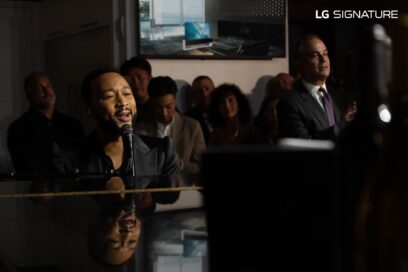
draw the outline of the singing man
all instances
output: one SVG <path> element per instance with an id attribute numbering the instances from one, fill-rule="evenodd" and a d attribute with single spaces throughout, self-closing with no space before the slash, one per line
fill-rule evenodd
<path id="1" fill-rule="evenodd" d="M 133 158 L 130 162 L 125 154 L 131 150 L 125 150 L 120 129 L 125 125 L 131 125 L 133 120 L 136 116 L 137 110 L 135 99 L 128 83 L 122 76 L 113 70 L 101 69 L 90 72 L 85 78 L 82 85 L 82 97 L 88 113 L 94 118 L 96 127 L 94 131 L 82 141 L 69 158 L 64 158 L 64 168 L 70 170 L 77 168 L 82 173 L 113 171 L 122 177 L 132 175 L 132 164 L 136 177 L 136 188 L 143 188 L 148 187 L 161 188 L 176 187 L 178 183 L 180 164 L 176 158 L 172 142 L 169 137 L 162 139 L 132 134 Z M 159 193 L 148 193 L 136 195 L 136 210 L 154 209 L 156 202 L 163 204 L 175 203 L 179 196 L 179 192 L 171 192 Z"/>

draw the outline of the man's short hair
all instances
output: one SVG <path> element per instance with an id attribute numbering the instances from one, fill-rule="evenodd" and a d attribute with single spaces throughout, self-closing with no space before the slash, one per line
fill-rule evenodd
<path id="1" fill-rule="evenodd" d="M 282 72 L 283 73 L 279 73 L 274 77 L 267 81 L 265 88 L 265 93 L 272 96 L 276 99 L 280 99 L 283 95 L 290 91 L 290 89 L 287 89 L 284 82 L 287 81 L 291 80 L 293 83 L 294 79 L 290 74 Z"/>
<path id="2" fill-rule="evenodd" d="M 297 61 L 303 57 L 303 53 L 304 45 L 310 41 L 316 39 L 322 41 L 322 40 L 318 35 L 314 34 L 307 34 L 303 36 L 302 37 L 297 43 L 296 42 L 294 53 L 294 60 Z"/>
<path id="3" fill-rule="evenodd" d="M 41 76 L 49 78 L 49 76 L 45 73 L 40 71 L 37 71 L 33 72 L 27 76 L 26 77 L 24 81 L 24 89 L 26 93 L 29 89 L 31 85 L 37 78 Z"/>
<path id="4" fill-rule="evenodd" d="M 120 70 L 120 74 L 123 75 L 128 75 L 129 71 L 133 68 L 138 68 L 144 70 L 151 76 L 152 70 L 150 63 L 145 59 L 140 57 L 132 57 L 132 58 L 126 61 L 121 65 Z"/>
<path id="5" fill-rule="evenodd" d="M 200 75 L 198 76 L 193 80 L 192 85 L 196 84 L 201 81 L 207 79 L 205 80 L 209 80 L 214 86 L 214 84 L 212 80 L 209 76 L 205 75 Z"/>
<path id="6" fill-rule="evenodd" d="M 81 92 L 82 98 L 85 103 L 86 104 L 90 102 L 92 93 L 92 88 L 91 86 L 93 81 L 97 78 L 103 74 L 114 72 L 112 73 L 117 73 L 118 72 L 113 69 L 109 68 L 101 68 L 92 71 L 85 76 L 83 81 L 82 83 Z"/>
<path id="7" fill-rule="evenodd" d="M 165 96 L 170 94 L 176 96 L 177 90 L 177 86 L 174 80 L 171 78 L 167 76 L 157 76 L 159 77 L 154 77 L 150 82 L 148 86 L 148 90 L 149 96 L 152 99 Z"/>

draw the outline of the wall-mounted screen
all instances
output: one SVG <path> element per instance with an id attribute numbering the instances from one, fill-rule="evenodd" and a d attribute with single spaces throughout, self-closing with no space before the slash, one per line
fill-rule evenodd
<path id="1" fill-rule="evenodd" d="M 260 0 L 254 1 L 238 0 L 138 0 L 139 23 L 138 34 L 138 55 L 148 58 L 179 58 L 252 59 L 268 59 L 285 57 L 285 33 L 286 0 Z"/>

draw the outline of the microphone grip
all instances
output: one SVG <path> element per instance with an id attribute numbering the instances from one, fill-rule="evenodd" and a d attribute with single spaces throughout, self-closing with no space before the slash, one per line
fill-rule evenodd
<path id="1" fill-rule="evenodd" d="M 133 129 L 131 125 L 126 124 L 121 127 L 122 138 L 124 151 L 124 161 L 127 161 L 130 165 L 130 169 L 127 170 L 131 172 L 127 172 L 123 178 L 125 182 L 125 189 L 135 189 L 136 175 L 134 156 L 133 149 Z M 135 213 L 136 207 L 135 202 L 134 193 L 126 193 L 124 203 L 124 209 L 126 213 Z"/>
<path id="2" fill-rule="evenodd" d="M 122 138 L 124 151 L 124 159 L 129 161 L 131 164 L 131 173 L 130 175 L 135 178 L 136 176 L 135 166 L 133 150 L 133 129 L 131 125 L 127 124 L 126 124 L 121 127 Z"/>

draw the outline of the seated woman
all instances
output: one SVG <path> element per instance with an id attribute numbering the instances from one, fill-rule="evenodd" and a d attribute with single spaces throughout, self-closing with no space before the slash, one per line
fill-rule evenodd
<path id="1" fill-rule="evenodd" d="M 233 84 L 223 84 L 218 87 L 213 92 L 209 109 L 210 120 L 213 124 L 214 128 L 209 137 L 209 145 L 220 145 L 243 144 L 252 143 L 251 112 L 251 108 L 247 97 L 242 92 L 239 87 Z"/>

